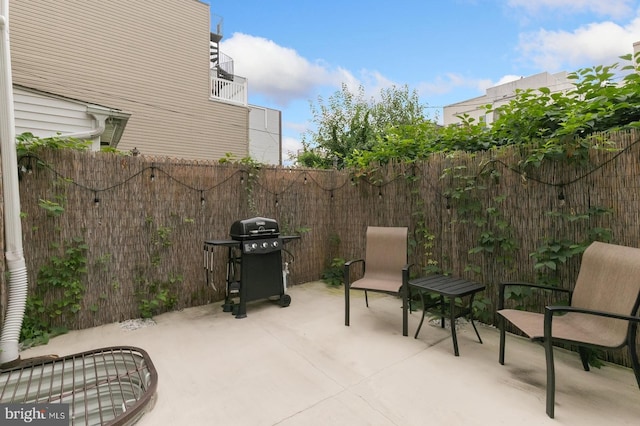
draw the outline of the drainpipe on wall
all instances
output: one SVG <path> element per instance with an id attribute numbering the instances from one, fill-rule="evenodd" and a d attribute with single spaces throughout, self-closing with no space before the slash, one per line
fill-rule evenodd
<path id="1" fill-rule="evenodd" d="M 92 140 L 92 150 L 96 151 L 100 151 L 100 138 L 104 132 L 106 128 L 106 124 L 105 123 L 108 116 L 96 114 L 89 114 L 92 115 L 96 124 L 95 128 L 85 131 L 74 133 L 67 134 L 63 134 L 58 136 L 60 138 L 73 138 L 83 140 Z"/>
<path id="2" fill-rule="evenodd" d="M 9 0 L 0 0 L 0 144 L 1 166 L 4 208 L 5 262 L 7 271 L 9 274 L 7 307 L 0 337 L 0 366 L 19 360 L 19 340 L 26 303 L 28 285 L 26 264 L 24 257 L 22 241 L 22 230 L 20 216 L 20 205 L 15 130 L 15 123 L 9 40 Z"/>

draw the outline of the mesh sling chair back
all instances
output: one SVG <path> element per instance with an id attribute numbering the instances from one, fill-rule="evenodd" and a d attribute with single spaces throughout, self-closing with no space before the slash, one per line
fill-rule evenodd
<path id="1" fill-rule="evenodd" d="M 638 313 L 640 302 L 640 249 L 599 242 L 594 242 L 584 252 L 576 284 L 572 291 L 540 285 L 521 283 L 502 283 L 500 287 L 498 312 L 499 316 L 500 342 L 499 362 L 504 365 L 505 349 L 505 319 L 534 341 L 543 343 L 546 355 L 547 383 L 546 411 L 549 417 L 554 418 L 555 382 L 553 343 L 567 343 L 577 346 L 584 370 L 589 371 L 588 357 L 589 353 L 588 348 L 605 349 L 613 349 L 628 346 L 637 383 L 640 388 L 640 364 L 638 360 L 636 341 L 636 333 L 640 317 Z M 546 306 L 543 314 L 511 309 L 504 309 L 504 291 L 511 286 L 526 286 L 567 293 L 570 301 L 569 306 Z"/>
<path id="2" fill-rule="evenodd" d="M 350 326 L 350 290 L 359 290 L 365 292 L 365 303 L 368 308 L 368 291 L 399 295 L 404 296 L 403 292 L 407 290 L 407 285 L 409 274 L 409 266 L 407 262 L 407 245 L 408 229 L 404 227 L 376 227 L 368 226 L 366 233 L 366 243 L 365 258 L 348 261 L 344 266 L 345 312 L 345 326 Z M 352 270 L 353 266 L 362 263 L 362 278 L 351 282 Z M 407 317 L 403 314 L 403 335 L 407 336 Z M 407 303 L 406 298 L 402 297 L 403 303 Z"/>

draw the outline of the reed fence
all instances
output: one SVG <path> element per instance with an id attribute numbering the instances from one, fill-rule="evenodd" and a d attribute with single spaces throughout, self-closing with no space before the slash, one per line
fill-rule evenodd
<path id="1" fill-rule="evenodd" d="M 495 310 L 498 282 L 506 280 L 535 280 L 533 253 L 548 238 L 563 238 L 577 242 L 587 240 L 589 231 L 597 227 L 610 229 L 613 243 L 640 247 L 640 131 L 625 131 L 602 136 L 617 143 L 617 151 L 592 150 L 589 165 L 569 166 L 565 163 L 545 163 L 542 167 L 522 169 L 517 165 L 527 156 L 518 147 L 475 154 L 438 154 L 415 164 L 387 164 L 364 179 L 347 170 L 324 170 L 232 164 L 151 157 L 45 149 L 20 160 L 20 185 L 23 234 L 30 289 L 36 285 L 38 271 L 73 238 L 81 238 L 89 247 L 83 306 L 71 328 L 83 328 L 140 317 L 139 298 L 145 283 L 161 282 L 170 285 L 176 298 L 174 310 L 223 300 L 227 253 L 222 248 L 213 268 L 217 291 L 206 285 L 202 250 L 205 239 L 227 239 L 232 222 L 260 215 L 278 220 L 283 234 L 301 234 L 301 239 L 288 244 L 285 259 L 290 262 L 290 286 L 318 279 L 333 259 L 361 257 L 364 252 L 364 231 L 368 225 L 409 227 L 412 242 L 410 259 L 417 274 L 429 266 L 486 283 L 486 298 Z M 490 220 L 497 215 L 507 223 L 507 229 L 517 246 L 505 260 L 499 252 L 473 252 L 485 229 L 463 212 L 464 203 L 450 196 L 451 190 L 460 187 L 467 178 L 476 183 L 468 195 L 482 208 L 474 219 Z M 579 257 L 574 257 L 556 273 L 563 286 L 570 287 L 578 274 Z M 611 209 L 613 214 L 596 216 L 589 220 L 559 220 L 557 214 L 576 217 L 595 207 Z M 65 211 L 56 217 L 41 205 L 47 201 L 61 204 Z M 6 300 L 6 279 L 3 275 L 3 307 Z"/>

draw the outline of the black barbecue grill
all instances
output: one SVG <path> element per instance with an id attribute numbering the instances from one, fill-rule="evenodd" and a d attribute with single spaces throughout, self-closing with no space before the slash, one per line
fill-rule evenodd
<path id="1" fill-rule="evenodd" d="M 275 220 L 261 217 L 236 221 L 231 225 L 230 234 L 231 240 L 210 240 L 204 242 L 205 260 L 205 270 L 207 282 L 216 290 L 211 274 L 213 270 L 214 247 L 228 247 L 225 301 L 223 305 L 224 312 L 231 312 L 238 318 L 246 318 L 246 302 L 262 299 L 274 299 L 283 307 L 289 306 L 291 299 L 286 290 L 284 283 L 282 253 L 285 244 L 290 241 L 299 238 L 299 236 L 280 236 L 279 226 Z M 234 302 L 235 297 L 239 299 L 238 303 Z"/>

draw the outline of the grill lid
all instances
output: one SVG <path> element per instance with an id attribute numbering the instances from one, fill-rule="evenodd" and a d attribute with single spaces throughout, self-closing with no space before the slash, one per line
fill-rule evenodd
<path id="1" fill-rule="evenodd" d="M 237 221 L 232 224 L 230 231 L 231 238 L 238 240 L 265 238 L 273 237 L 279 235 L 279 227 L 277 222 L 273 219 L 258 217 L 251 218 Z"/>

